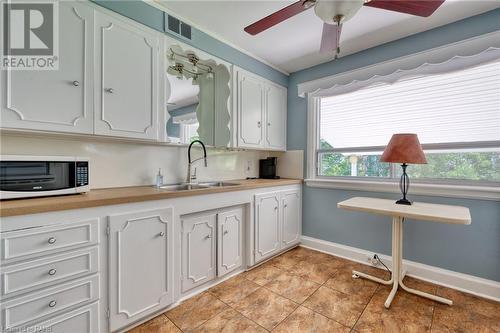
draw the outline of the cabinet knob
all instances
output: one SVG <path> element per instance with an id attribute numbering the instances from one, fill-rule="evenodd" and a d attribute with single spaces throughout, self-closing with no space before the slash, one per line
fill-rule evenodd
<path id="1" fill-rule="evenodd" d="M 212 235 L 210 234 L 206 236 L 205 239 L 211 239 L 212 237 Z"/>
<path id="2" fill-rule="evenodd" d="M 269 122 L 268 121 L 267 126 L 271 126 L 271 123 Z"/>
<path id="3" fill-rule="evenodd" d="M 48 243 L 50 244 L 54 244 L 56 242 L 56 238 L 55 237 L 51 237 L 48 239 Z"/>
<path id="4" fill-rule="evenodd" d="M 278 210 L 278 206 L 276 206 L 275 205 L 274 210 Z"/>
<path id="5" fill-rule="evenodd" d="M 160 238 L 161 237 L 165 236 L 165 233 L 163 231 L 159 233 Z"/>
<path id="6" fill-rule="evenodd" d="M 57 303 L 55 300 L 53 300 L 49 302 L 49 307 L 55 307 Z"/>
<path id="7" fill-rule="evenodd" d="M 228 230 L 226 230 L 222 233 L 225 235 L 228 234 Z"/>
<path id="8" fill-rule="evenodd" d="M 114 93 L 114 89 L 112 88 L 106 88 L 105 90 L 106 92 L 111 94 Z"/>
<path id="9" fill-rule="evenodd" d="M 80 82 L 76 80 L 71 83 L 75 86 L 79 86 L 80 84 Z"/>
<path id="10" fill-rule="evenodd" d="M 285 209 L 287 207 L 289 206 L 286 204 L 284 204 Z"/>
<path id="11" fill-rule="evenodd" d="M 57 270 L 55 269 L 50 269 L 48 272 L 48 274 L 52 276 L 56 274 Z"/>
<path id="12" fill-rule="evenodd" d="M 261 122 L 259 121 L 258 120 L 257 125 L 260 129 L 261 125 Z"/>

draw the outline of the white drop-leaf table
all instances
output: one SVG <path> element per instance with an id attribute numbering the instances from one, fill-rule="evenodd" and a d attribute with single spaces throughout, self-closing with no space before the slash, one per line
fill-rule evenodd
<path id="1" fill-rule="evenodd" d="M 357 271 L 353 271 L 353 277 L 359 277 L 368 279 L 383 284 L 388 285 L 392 284 L 393 287 L 385 303 L 385 307 L 389 308 L 400 285 L 404 291 L 431 299 L 445 304 L 452 305 L 452 301 L 444 298 L 407 287 L 403 282 L 404 274 L 402 269 L 403 231 L 403 222 L 405 218 L 409 218 L 417 220 L 466 225 L 471 223 L 470 211 L 467 207 L 415 202 L 411 205 L 404 205 L 396 204 L 394 200 L 364 197 L 354 197 L 338 203 L 338 207 L 343 209 L 390 216 L 392 217 L 392 271 L 390 280 L 385 280 Z"/>

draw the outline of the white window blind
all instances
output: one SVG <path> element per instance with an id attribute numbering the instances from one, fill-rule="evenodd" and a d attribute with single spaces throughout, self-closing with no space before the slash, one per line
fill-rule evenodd
<path id="1" fill-rule="evenodd" d="M 408 78 L 396 82 L 392 84 L 381 83 L 357 91 L 335 96 L 321 98 L 320 111 L 320 137 L 335 149 L 385 146 L 393 133 L 416 133 L 422 144 L 492 142 L 500 140 L 500 61 L 497 61 L 449 73 Z"/>

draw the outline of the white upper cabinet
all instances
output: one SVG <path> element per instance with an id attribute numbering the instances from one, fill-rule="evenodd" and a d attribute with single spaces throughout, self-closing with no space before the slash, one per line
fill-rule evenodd
<path id="1" fill-rule="evenodd" d="M 218 245 L 217 275 L 222 276 L 242 266 L 243 250 L 243 215 L 242 208 L 240 207 L 228 211 L 224 211 L 218 214 L 217 218 L 218 226 L 217 247 Z"/>
<path id="2" fill-rule="evenodd" d="M 217 213 L 201 213 L 203 214 L 190 215 L 182 218 L 182 284 L 182 292 L 186 291 L 211 280 L 215 278 L 216 274 L 216 223 Z"/>
<path id="3" fill-rule="evenodd" d="M 266 144 L 270 149 L 279 150 L 286 150 L 286 130 L 287 100 L 287 89 L 281 86 L 269 84 L 266 89 Z"/>
<path id="4" fill-rule="evenodd" d="M 159 86 L 159 57 L 161 39 L 159 34 L 97 12 L 95 28 L 96 62 L 96 74 L 95 87 L 96 109 L 95 130 L 96 134 L 103 135 L 158 140 Z"/>
<path id="5" fill-rule="evenodd" d="M 86 5 L 76 2 L 60 1 L 59 6 L 59 70 L 1 70 L 2 94 L 1 127 L 6 128 L 25 129 L 93 134 L 92 58 L 93 54 L 92 38 L 93 26 L 93 9 Z"/>
<path id="6" fill-rule="evenodd" d="M 168 207 L 151 210 L 125 213 L 109 216 L 109 287 L 110 331 L 114 331 L 172 303 L 173 299 L 171 280 L 172 227 L 173 209 Z"/>
<path id="7" fill-rule="evenodd" d="M 264 93 L 264 84 L 258 77 L 243 71 L 237 71 L 237 89 L 233 90 L 237 92 L 236 99 L 238 114 L 237 113 L 238 123 L 238 147 L 258 148 L 262 147 L 264 143 L 263 136 L 263 123 L 265 96 Z"/>
<path id="8" fill-rule="evenodd" d="M 233 66 L 233 118 L 233 128 L 236 130 L 234 143 L 236 147 L 272 150 L 286 150 L 286 123 L 287 101 L 287 89 L 256 75 Z"/>
<path id="9" fill-rule="evenodd" d="M 164 139 L 164 86 L 161 78 L 164 70 L 163 43 L 162 34 L 137 23 L 88 3 L 72 1 L 60 1 L 59 6 L 59 70 L 33 70 L 1 71 L 1 128 L 90 134 L 156 141 Z"/>

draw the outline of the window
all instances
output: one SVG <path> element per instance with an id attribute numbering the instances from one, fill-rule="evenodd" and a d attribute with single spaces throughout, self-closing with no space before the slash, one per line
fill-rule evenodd
<path id="1" fill-rule="evenodd" d="M 366 180 L 394 180 L 400 177 L 401 168 L 397 165 L 379 162 L 380 155 L 393 133 L 417 133 L 428 160 L 427 165 L 410 165 L 407 171 L 414 182 L 419 182 L 500 185 L 500 60 L 448 73 L 407 77 L 391 84 L 380 82 L 356 91 L 338 95 L 316 98 L 316 118 L 315 178 Z"/>

